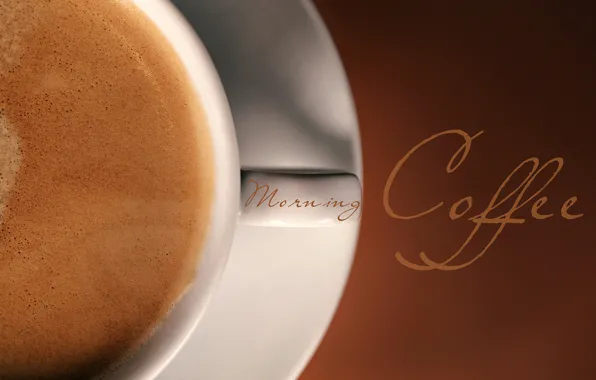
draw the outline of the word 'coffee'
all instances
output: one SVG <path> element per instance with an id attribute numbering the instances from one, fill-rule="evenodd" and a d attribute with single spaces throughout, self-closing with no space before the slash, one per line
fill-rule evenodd
<path id="1" fill-rule="evenodd" d="M 555 214 L 546 214 L 540 210 L 547 202 L 548 198 L 541 195 L 562 170 L 564 163 L 563 157 L 556 157 L 541 165 L 538 158 L 532 157 L 520 163 L 504 180 L 494 194 L 485 209 L 479 214 L 467 218 L 476 225 L 458 251 L 442 262 L 435 262 L 422 251 L 419 256 L 425 265 L 416 264 L 409 261 L 398 251 L 395 258 L 406 267 L 417 270 L 456 270 L 464 268 L 472 264 L 487 252 L 508 224 L 521 224 L 525 222 L 524 218 L 513 216 L 516 212 L 525 207 L 530 207 L 532 218 L 539 220 L 551 218 Z M 384 189 L 383 202 L 386 213 L 394 219 L 409 220 L 422 217 L 443 208 L 444 202 L 440 202 L 434 206 L 415 215 L 403 216 L 396 213 L 390 204 L 390 191 L 402 166 L 411 156 L 428 143 L 442 136 L 457 135 L 464 139 L 464 143 L 453 155 L 446 168 L 447 173 L 454 173 L 465 160 L 471 149 L 473 140 L 480 136 L 483 131 L 472 136 L 461 130 L 449 130 L 431 136 L 414 147 L 396 164 L 387 181 Z M 450 266 L 451 262 L 459 256 L 485 224 L 498 226 L 497 230 L 481 252 L 468 262 Z M 473 196 L 467 196 L 452 204 L 448 212 L 451 220 L 459 219 L 467 215 L 473 205 Z M 579 218 L 584 215 L 571 211 L 572 206 L 579 200 L 574 196 L 567 199 L 560 207 L 560 217 L 570 220 Z M 527 194 L 529 188 L 535 181 L 539 174 L 550 168 L 555 169 L 548 179 L 536 190 L 531 194 Z M 526 176 L 513 190 L 508 193 L 504 191 L 514 176 L 527 170 Z M 514 200 L 508 212 L 495 216 L 488 215 L 510 200 Z"/>

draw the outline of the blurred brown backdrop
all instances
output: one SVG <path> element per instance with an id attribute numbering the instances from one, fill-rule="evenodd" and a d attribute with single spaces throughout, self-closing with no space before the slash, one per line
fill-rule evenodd
<path id="1" fill-rule="evenodd" d="M 329 27 L 342 56 L 352 85 L 361 124 L 365 170 L 365 208 L 360 240 L 352 274 L 338 312 L 318 352 L 300 379 L 305 380 L 374 380 L 397 379 L 428 380 L 583 380 L 596 379 L 596 264 L 594 206 L 596 164 L 592 150 L 596 141 L 596 14 L 590 1 L 547 1 L 537 2 L 318 0 L 317 5 Z M 542 163 L 557 156 L 565 159 L 562 171 L 541 195 L 549 198 L 541 210 L 555 215 L 542 221 L 530 218 L 530 203 L 514 215 L 528 220 L 524 224 L 508 225 L 487 253 L 471 266 L 457 271 L 416 271 L 399 264 L 393 255 L 399 250 L 410 262 L 421 263 L 417 253 L 424 250 L 435 262 L 448 257 L 460 247 L 475 225 L 465 218 L 452 221 L 447 214 L 452 203 L 467 195 L 473 196 L 474 205 L 468 216 L 480 213 L 508 174 L 528 157 L 538 157 Z M 462 129 L 471 135 L 484 131 L 473 143 L 468 158 L 454 174 L 447 174 L 444 167 L 463 141 L 456 137 L 443 137 L 417 152 L 400 172 L 391 191 L 391 207 L 403 214 L 415 214 L 444 200 L 445 206 L 417 220 L 394 220 L 383 209 L 383 187 L 393 167 L 412 147 L 433 134 L 450 129 Z M 485 226 L 456 262 L 468 262 L 484 247 L 499 226 Z M 569 221 L 560 216 L 561 204 L 574 195 L 579 201 L 570 209 L 585 216 Z M 533 194 L 553 172 L 548 168 L 528 191 Z"/>

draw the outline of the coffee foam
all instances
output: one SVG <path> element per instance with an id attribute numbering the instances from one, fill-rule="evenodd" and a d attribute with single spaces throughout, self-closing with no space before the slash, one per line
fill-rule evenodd
<path id="1" fill-rule="evenodd" d="M 8 200 L 9 195 L 15 183 L 15 180 L 21 164 L 22 154 L 20 147 L 20 140 L 13 128 L 5 117 L 0 112 L 0 226 L 2 223 L 2 219 Z"/>
<path id="2" fill-rule="evenodd" d="M 157 29 L 125 0 L 0 0 L 0 111 L 0 154 L 2 217 L 0 229 L 0 379 L 77 379 L 100 372 L 132 352 L 154 331 L 189 284 L 208 225 L 213 186 L 210 138 L 200 105 L 189 85 L 184 69 Z"/>
<path id="3" fill-rule="evenodd" d="M 24 47 L 23 42 L 27 35 L 33 31 L 39 23 L 44 12 L 45 6 L 39 2 L 34 2 L 27 0 L 22 1 L 4 0 L 0 0 L 0 76 L 5 75 L 13 69 L 19 63 L 21 58 L 24 53 Z M 25 13 L 28 17 L 22 17 Z"/>

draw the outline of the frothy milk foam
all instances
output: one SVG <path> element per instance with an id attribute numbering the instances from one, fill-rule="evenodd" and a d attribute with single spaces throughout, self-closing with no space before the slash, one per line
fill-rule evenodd
<path id="1" fill-rule="evenodd" d="M 128 0 L 0 0 L 0 379 L 87 379 L 100 373 L 133 352 L 150 336 L 190 283 L 208 227 L 213 188 L 213 166 L 211 140 L 202 107 L 175 52 L 151 21 Z"/>
<path id="2" fill-rule="evenodd" d="M 21 152 L 19 144 L 19 138 L 7 119 L 0 114 L 0 225 L 2 222 L 2 218 L 6 205 L 8 195 L 14 185 L 16 176 L 20 167 L 21 161 Z"/>
<path id="3" fill-rule="evenodd" d="M 23 48 L 21 43 L 23 35 L 32 29 L 36 23 L 38 8 L 27 9 L 27 3 L 16 1 L 0 1 L 0 77 L 5 75 L 13 69 L 20 59 Z M 17 133 L 3 113 L 2 103 L 0 103 L 0 226 L 6 205 L 8 195 L 14 184 L 21 162 L 20 142 Z M 32 11 L 32 18 L 26 22 L 18 19 L 17 14 L 25 11 Z"/>

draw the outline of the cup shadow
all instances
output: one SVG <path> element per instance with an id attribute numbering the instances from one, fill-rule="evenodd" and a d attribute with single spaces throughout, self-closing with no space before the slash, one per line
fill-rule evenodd
<path id="1" fill-rule="evenodd" d="M 174 5 L 184 14 L 204 43 L 219 73 L 232 109 L 240 148 L 240 157 L 243 168 L 324 170 L 354 173 L 358 171 L 360 161 L 359 150 L 352 133 L 359 130 L 349 87 L 339 59 L 331 49 L 301 1 L 280 1 L 262 0 L 241 2 L 232 0 L 173 0 Z"/>

